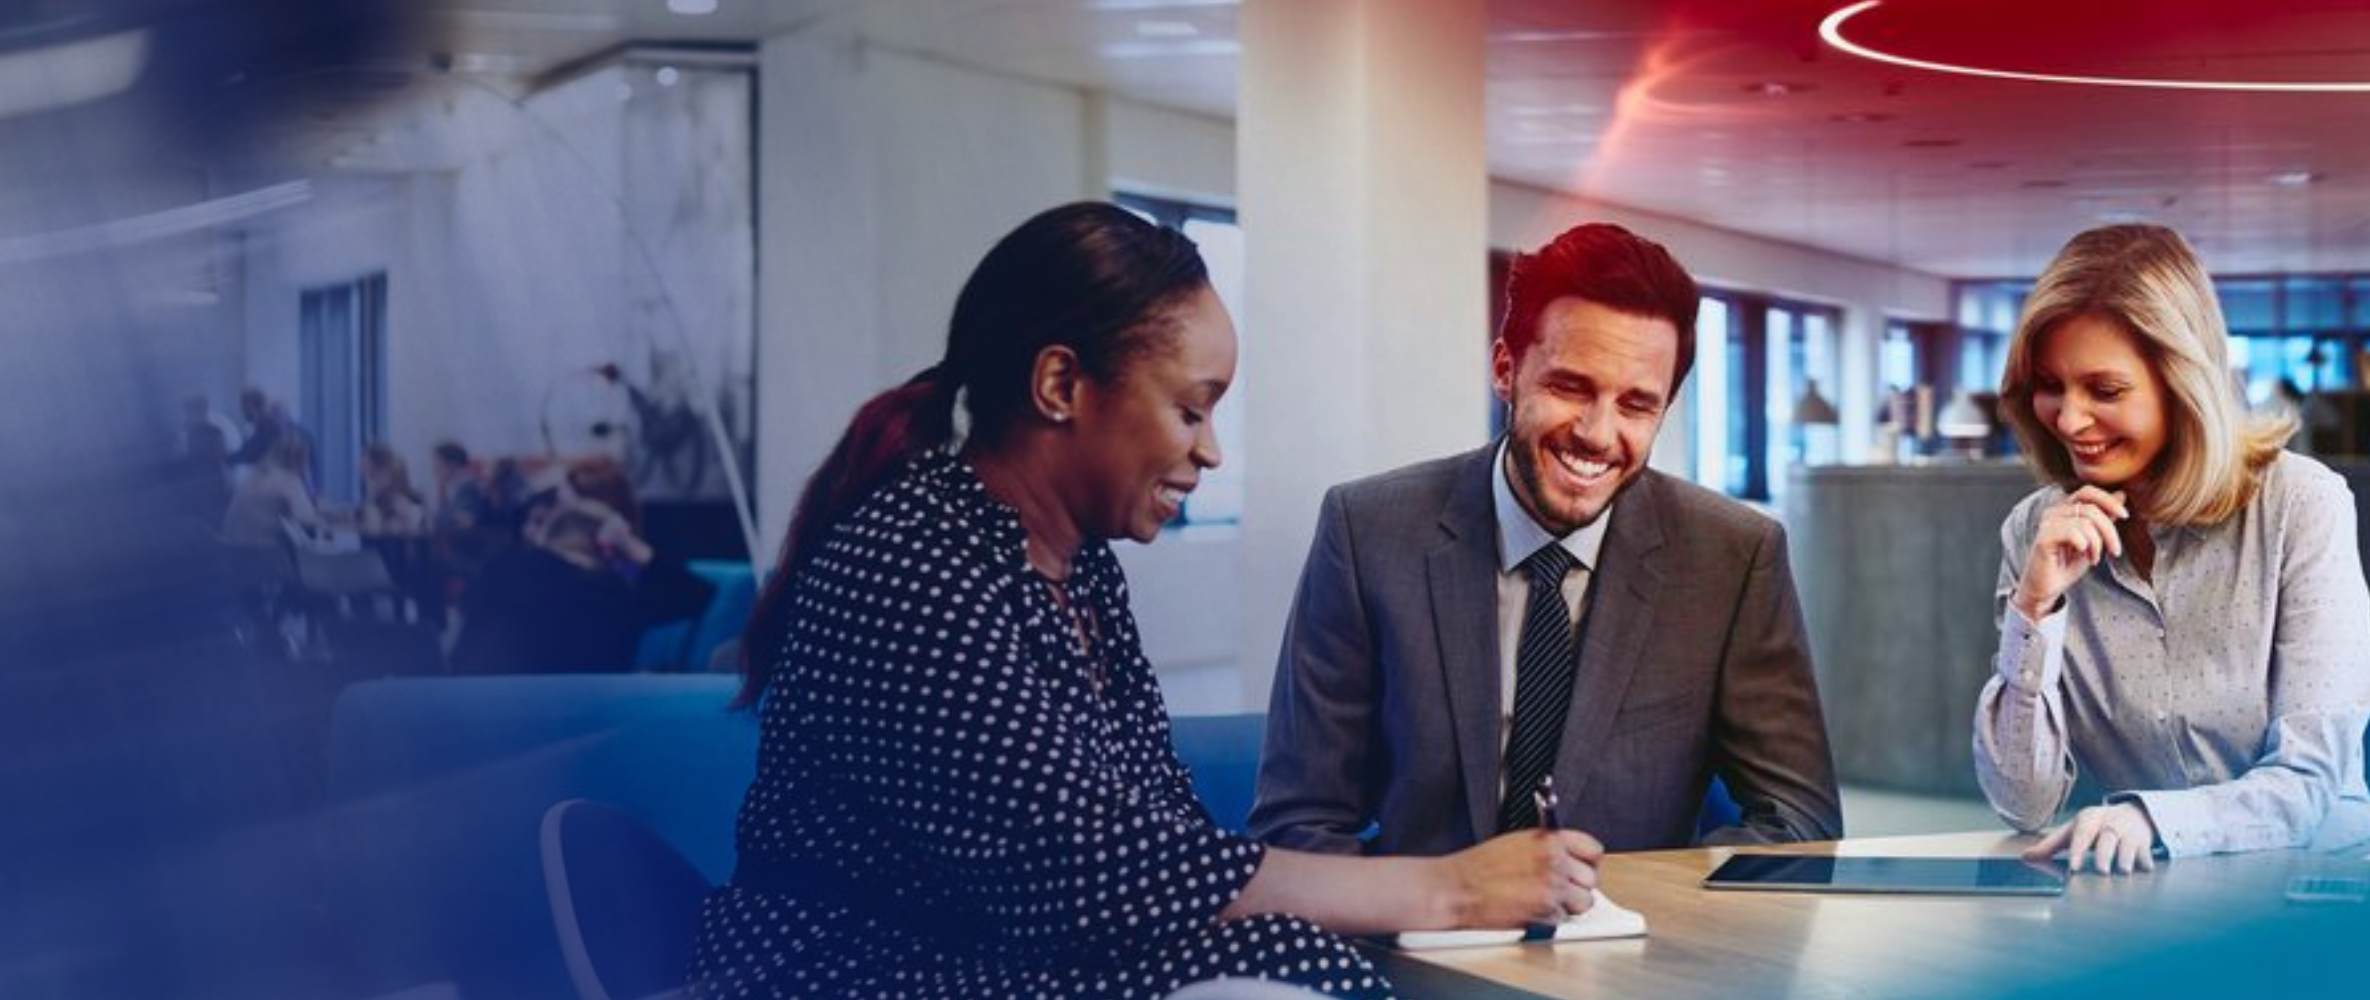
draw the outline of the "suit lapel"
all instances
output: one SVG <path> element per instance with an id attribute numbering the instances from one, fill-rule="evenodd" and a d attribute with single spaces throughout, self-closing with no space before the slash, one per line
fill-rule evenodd
<path id="1" fill-rule="evenodd" d="M 1623 697 L 1640 663 L 1643 642 L 1651 631 L 1654 605 L 1663 578 L 1656 552 L 1664 542 L 1658 474 L 1649 471 L 1616 501 L 1598 562 L 1590 582 L 1573 700 L 1562 731 L 1555 768 L 1561 798 L 1575 800 L 1590 778 Z"/>
<path id="2" fill-rule="evenodd" d="M 1500 688 L 1496 601 L 1496 532 L 1490 478 L 1497 445 L 1493 443 L 1456 464 L 1456 478 L 1439 522 L 1445 537 L 1427 555 L 1427 572 L 1433 616 L 1466 799 L 1476 839 L 1489 837 L 1496 828 Z"/>

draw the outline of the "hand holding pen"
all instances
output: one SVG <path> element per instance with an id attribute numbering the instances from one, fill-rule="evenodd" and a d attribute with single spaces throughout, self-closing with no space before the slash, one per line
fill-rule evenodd
<path id="1" fill-rule="evenodd" d="M 1574 882 L 1580 892 L 1566 897 L 1556 921 L 1529 924 L 1526 928 L 1525 940 L 1553 940 L 1556 922 L 1585 912 L 1593 903 L 1596 874 L 1592 859 L 1584 881 Z M 1531 794 L 1540 829 L 1554 836 L 1562 829 L 1556 813 L 1561 801 L 1553 788 L 1553 774 L 1543 775 L 1539 785 Z M 1579 904 L 1575 909 L 1572 904 L 1575 900 Z"/>

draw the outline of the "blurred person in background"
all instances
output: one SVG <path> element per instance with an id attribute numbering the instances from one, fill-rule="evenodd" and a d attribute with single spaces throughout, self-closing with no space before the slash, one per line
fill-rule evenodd
<path id="1" fill-rule="evenodd" d="M 2185 239 L 2161 225 L 2119 225 L 2090 230 L 2071 239 L 2038 279 L 2009 347 L 2001 404 L 2043 486 L 2016 506 L 2000 528 L 2004 554 L 1995 591 L 1996 675 L 1983 686 L 1974 720 L 1976 775 L 1994 810 L 2019 831 L 2039 831 L 2086 785 L 2101 793 L 2029 850 L 2034 859 L 2066 850 L 2070 868 L 2121 873 L 2154 868 L 2154 857 L 2301 847 L 2342 847 L 2370 839 L 2370 789 L 2365 789 L 2363 732 L 2370 713 L 2370 645 L 2362 641 L 2370 600 L 2357 547 L 2356 503 L 2343 478 L 2315 460 L 2282 450 L 2295 425 L 2286 415 L 2249 415 L 2228 372 L 2228 330 L 2207 272 Z"/>
<path id="2" fill-rule="evenodd" d="M 187 456 L 211 455 L 218 466 L 241 445 L 245 437 L 235 420 L 215 409 L 206 395 L 200 392 L 184 399 L 183 452 Z"/>
<path id="3" fill-rule="evenodd" d="M 447 440 L 436 444 L 432 454 L 431 468 L 434 497 L 432 520 L 434 530 L 439 534 L 469 530 L 483 523 L 491 505 L 485 476 L 464 446 L 455 441 Z"/>
<path id="4" fill-rule="evenodd" d="M 255 469 L 235 487 L 221 523 L 220 536 L 225 543 L 242 546 L 276 547 L 288 544 L 292 527 L 308 534 L 326 529 L 326 525 L 316 505 L 305 477 L 310 461 L 309 449 L 302 437 L 291 434 L 280 435 Z"/>
<path id="5" fill-rule="evenodd" d="M 622 517 L 636 533 L 643 531 L 643 511 L 634 486 L 623 464 L 611 456 L 596 455 L 570 462 L 566 469 L 566 485 L 574 495 L 602 503 Z"/>
<path id="6" fill-rule="evenodd" d="M 264 461 L 282 439 L 308 440 L 305 433 L 286 412 L 285 407 L 258 388 L 250 387 L 240 392 L 240 412 L 247 426 L 243 439 L 227 460 L 231 466 L 248 465 Z"/>
<path id="7" fill-rule="evenodd" d="M 631 668 L 641 634 L 650 627 L 699 614 L 713 596 L 714 586 L 689 571 L 681 560 L 656 552 L 618 511 L 604 502 L 560 490 L 531 504 L 518 544 L 498 553 L 468 585 L 461 610 L 461 631 L 449 659 L 455 672 L 489 674 L 623 671 Z"/>
<path id="8" fill-rule="evenodd" d="M 363 460 L 364 499 L 358 514 L 358 530 L 367 535 L 419 535 L 427 528 L 425 500 L 411 483 L 406 462 L 392 447 L 384 443 L 373 443 L 365 449 Z"/>

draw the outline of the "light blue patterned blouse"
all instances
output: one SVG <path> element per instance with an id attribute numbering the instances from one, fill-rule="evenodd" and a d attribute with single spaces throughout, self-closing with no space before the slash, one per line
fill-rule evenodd
<path id="1" fill-rule="evenodd" d="M 2125 558 L 2110 556 L 2069 589 L 2060 608 L 2034 624 L 2009 606 L 2043 512 L 2067 494 L 2052 485 L 2022 500 L 2002 526 L 2004 556 L 1994 599 L 2001 642 L 1973 721 L 1978 779 L 1996 812 L 2019 830 L 2039 830 L 2063 808 L 2079 773 L 2110 792 L 2107 801 L 2138 800 L 2171 856 L 2305 846 L 2334 848 L 2370 839 L 2370 794 L 2364 780 L 2364 727 L 2370 716 L 2370 596 L 2359 557 L 2354 499 L 2341 477 L 2311 459 L 2284 453 L 2265 469 L 2258 494 L 2237 515 L 2215 526 L 2149 527 L 2157 548 L 2152 580 L 2143 580 Z"/>

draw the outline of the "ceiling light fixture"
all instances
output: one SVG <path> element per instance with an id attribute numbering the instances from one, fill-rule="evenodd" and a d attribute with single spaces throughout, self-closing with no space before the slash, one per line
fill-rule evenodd
<path id="1" fill-rule="evenodd" d="M 1560 105 L 1514 107 L 1507 111 L 1507 116 L 1515 118 L 1534 118 L 1558 116 L 1578 116 L 1601 115 L 1604 109 L 1596 106 L 1581 104 L 1566 104 Z"/>
<path id="2" fill-rule="evenodd" d="M 1147 20 L 1136 23 L 1136 33 L 1142 37 L 1161 38 L 1180 38 L 1193 37 L 1199 35 L 1199 29 L 1189 22 L 1170 20 Z"/>
<path id="3" fill-rule="evenodd" d="M 1102 46 L 1097 50 L 1103 58 L 1118 60 L 1208 56 L 1232 56 L 1240 54 L 1241 46 L 1238 41 L 1230 39 L 1193 38 L 1189 39 L 1114 43 Z"/>
<path id="4" fill-rule="evenodd" d="M 714 13 L 718 8 L 718 0 L 667 0 L 667 9 L 676 15 L 691 16 L 702 16 Z"/>
<path id="5" fill-rule="evenodd" d="M 1807 85 L 1774 80 L 1764 80 L 1745 84 L 1742 89 L 1746 92 L 1769 97 L 1789 96 L 1812 89 Z"/>
<path id="6" fill-rule="evenodd" d="M 1087 6 L 1095 11 L 1137 11 L 1188 8 L 1238 6 L 1241 0 L 1095 0 Z"/>
<path id="7" fill-rule="evenodd" d="M 0 118 L 61 108 L 103 99 L 129 89 L 143 71 L 149 52 L 149 34 L 144 28 L 42 47 L 0 53 Z"/>
<path id="8" fill-rule="evenodd" d="M 1941 73 L 2030 82 L 2138 88 L 2211 91 L 2353 93 L 2370 93 L 2370 82 L 2231 81 L 2114 77 L 2026 72 L 1940 62 L 1887 53 L 1854 42 L 1843 36 L 1842 27 L 1848 20 L 1882 5 L 1883 0 L 1864 0 L 1832 11 L 1818 26 L 1819 36 L 1830 46 L 1856 56 L 1878 62 Z"/>
<path id="9" fill-rule="evenodd" d="M 2308 186 L 2320 180 L 2322 175 L 2309 170 L 2292 170 L 2275 174 L 2271 179 L 2274 184 L 2284 187 L 2296 188 Z"/>

